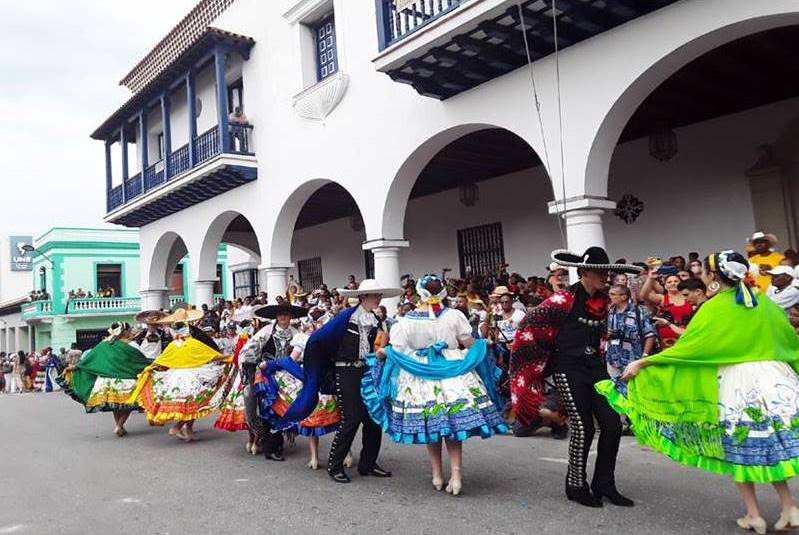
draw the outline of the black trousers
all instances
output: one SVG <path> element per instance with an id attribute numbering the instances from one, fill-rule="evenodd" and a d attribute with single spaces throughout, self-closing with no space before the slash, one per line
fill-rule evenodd
<path id="1" fill-rule="evenodd" d="M 566 491 L 585 488 L 587 483 L 587 458 L 595 433 L 594 418 L 598 422 L 600 430 L 597 449 L 597 457 L 591 486 L 592 490 L 606 490 L 615 486 L 615 466 L 622 433 L 621 417 L 610 407 L 605 397 L 597 393 L 594 387 L 596 382 L 609 378 L 604 362 L 595 356 L 589 362 L 585 356 L 580 360 L 567 357 L 571 364 L 564 366 L 557 366 L 553 377 L 563 404 L 568 412 L 570 433 L 569 454 L 569 464 L 566 481 Z"/>
<path id="2" fill-rule="evenodd" d="M 362 447 L 358 467 L 359 471 L 367 471 L 373 468 L 376 464 L 381 445 L 382 435 L 382 430 L 370 417 L 361 396 L 361 379 L 368 368 L 336 367 L 335 371 L 336 393 L 337 402 L 342 412 L 342 421 L 333 441 L 328 461 L 328 473 L 333 474 L 343 471 L 343 462 L 352 445 L 359 427 L 362 426 Z"/>

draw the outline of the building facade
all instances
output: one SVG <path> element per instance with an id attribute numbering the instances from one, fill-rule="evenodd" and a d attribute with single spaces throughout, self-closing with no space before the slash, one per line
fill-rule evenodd
<path id="1" fill-rule="evenodd" d="M 553 248 L 605 245 L 612 255 L 632 259 L 742 246 L 755 229 L 778 234 L 782 247 L 797 247 L 799 90 L 787 82 L 796 72 L 785 43 L 799 43 L 799 6 L 794 0 L 672 0 L 632 1 L 386 0 L 347 2 L 340 0 L 202 0 L 122 81 L 133 95 L 91 134 L 106 146 L 107 222 L 141 228 L 141 294 L 147 307 L 161 307 L 169 298 L 168 281 L 183 255 L 193 258 L 189 275 L 198 305 L 212 301 L 218 244 L 230 244 L 247 253 L 236 259 L 236 288 L 267 290 L 270 300 L 283 293 L 291 275 L 307 286 L 343 283 L 349 273 L 395 285 L 401 274 L 452 269 L 455 274 L 492 271 L 503 261 L 522 274 L 541 274 Z"/>
<path id="2" fill-rule="evenodd" d="M 130 229 L 84 229 L 55 227 L 35 240 L 32 261 L 32 289 L 43 297 L 21 303 L 19 319 L 25 324 L 25 330 L 19 330 L 20 341 L 15 341 L 17 349 L 68 348 L 75 342 L 82 349 L 94 346 L 106 334 L 109 323 L 117 320 L 133 322 L 133 318 L 141 309 L 139 231 Z M 170 276 L 168 305 L 191 301 L 193 288 L 186 275 L 190 270 L 191 262 L 187 256 L 179 260 Z M 226 297 L 230 281 L 227 266 L 227 248 L 223 246 L 217 250 L 217 274 L 220 281 L 214 291 L 217 298 Z"/>

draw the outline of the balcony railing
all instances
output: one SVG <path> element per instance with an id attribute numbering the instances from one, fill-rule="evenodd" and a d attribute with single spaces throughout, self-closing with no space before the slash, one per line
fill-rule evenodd
<path id="1" fill-rule="evenodd" d="M 160 160 L 147 168 L 144 174 L 144 190 L 148 191 L 160 185 L 164 182 L 163 160 Z"/>
<path id="2" fill-rule="evenodd" d="M 190 168 L 189 145 L 186 144 L 176 150 L 169 155 L 169 169 L 172 177 L 182 174 Z"/>
<path id="3" fill-rule="evenodd" d="M 195 137 L 192 142 L 194 146 L 194 166 L 192 166 L 188 144 L 182 146 L 171 153 L 168 158 L 168 176 L 165 172 L 164 160 L 160 160 L 147 168 L 143 173 L 139 173 L 126 181 L 124 190 L 121 184 L 111 189 L 107 194 L 107 204 L 109 212 L 114 210 L 141 195 L 155 189 L 187 172 L 205 161 L 222 153 L 218 125 Z M 253 126 L 248 124 L 229 124 L 229 139 L 230 147 L 227 153 L 253 155 L 252 134 Z"/>
<path id="4" fill-rule="evenodd" d="M 376 0 L 378 31 L 380 50 L 387 48 L 460 6 L 469 0 Z"/>
<path id="5" fill-rule="evenodd" d="M 21 314 L 23 320 L 31 319 L 36 317 L 52 315 L 53 311 L 52 300 L 44 300 L 32 302 L 21 307 Z"/>
<path id="6" fill-rule="evenodd" d="M 170 296 L 169 297 L 169 301 L 170 307 L 173 307 L 181 303 L 187 303 L 188 301 L 184 295 L 172 295 Z"/>
<path id="7" fill-rule="evenodd" d="M 113 298 L 74 298 L 69 300 L 67 306 L 67 314 L 90 314 L 138 312 L 141 306 L 141 297 L 115 297 Z"/>
<path id="8" fill-rule="evenodd" d="M 135 198 L 143 193 L 143 189 L 142 176 L 140 172 L 134 176 L 126 181 L 126 190 L 127 200 Z"/>

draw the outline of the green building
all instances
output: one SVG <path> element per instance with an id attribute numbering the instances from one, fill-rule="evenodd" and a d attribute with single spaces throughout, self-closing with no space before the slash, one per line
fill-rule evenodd
<path id="1" fill-rule="evenodd" d="M 22 305 L 22 318 L 29 325 L 34 348 L 38 351 L 45 347 L 66 348 L 76 342 L 81 349 L 92 347 L 105 335 L 109 324 L 116 320 L 132 321 L 135 314 L 141 310 L 140 286 L 139 233 L 134 229 L 92 229 L 55 227 L 35 240 L 32 276 L 34 291 L 47 293 L 46 298 Z M 170 303 L 189 302 L 193 290 L 190 286 L 190 258 L 184 257 L 177 266 L 170 280 Z M 221 244 L 218 255 L 216 297 L 227 297 L 231 286 L 227 263 L 227 247 Z"/>

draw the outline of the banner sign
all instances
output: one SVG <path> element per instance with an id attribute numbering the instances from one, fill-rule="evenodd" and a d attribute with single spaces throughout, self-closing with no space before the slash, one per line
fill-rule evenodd
<path id="1" fill-rule="evenodd" d="M 33 236 L 9 236 L 11 266 L 10 267 L 11 271 L 28 271 L 32 270 L 32 251 L 28 251 L 24 250 L 23 246 L 33 244 Z"/>
<path id="2" fill-rule="evenodd" d="M 397 12 L 400 12 L 413 6 L 418 0 L 395 0 L 395 7 Z"/>

